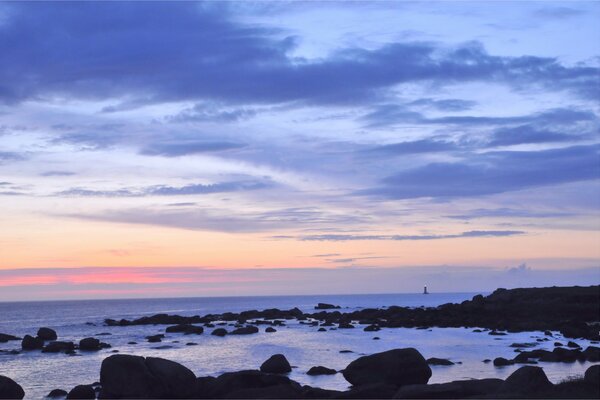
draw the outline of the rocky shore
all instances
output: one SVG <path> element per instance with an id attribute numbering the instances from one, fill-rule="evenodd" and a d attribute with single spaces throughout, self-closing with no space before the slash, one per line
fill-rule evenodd
<path id="1" fill-rule="evenodd" d="M 216 377 L 209 376 L 197 377 L 191 370 L 180 364 L 166 359 L 120 354 L 107 357 L 102 362 L 99 382 L 78 385 L 68 391 L 61 389 L 53 389 L 46 397 L 53 398 L 84 399 L 257 399 L 397 399 L 520 398 L 600 398 L 600 365 L 595 365 L 587 369 L 583 377 L 556 384 L 549 382 L 542 368 L 534 366 L 524 366 L 515 371 L 506 379 L 484 379 L 462 380 L 439 384 L 428 384 L 432 372 L 426 360 L 415 348 L 402 348 L 360 357 L 353 361 L 342 371 L 332 371 L 324 367 L 313 367 L 307 373 L 317 368 L 325 369 L 324 373 L 341 373 L 352 386 L 346 391 L 328 390 L 299 384 L 286 376 L 291 370 L 289 362 L 283 354 L 273 355 L 261 365 L 259 370 L 248 370 L 226 373 Z M 0 399 L 22 399 L 26 394 L 18 383 L 4 376 L 0 376 Z"/>
<path id="2" fill-rule="evenodd" d="M 367 331 L 376 331 L 381 328 L 472 327 L 489 329 L 497 333 L 503 331 L 515 332 L 524 331 L 558 331 L 567 338 L 581 338 L 591 340 L 600 340 L 600 285 L 587 287 L 561 287 L 514 289 L 498 289 L 488 296 L 478 295 L 459 304 L 444 304 L 437 307 L 423 308 L 414 308 L 394 306 L 383 308 L 370 308 L 351 312 L 329 311 L 337 307 L 329 304 L 319 304 L 315 308 L 322 311 L 307 314 L 296 308 L 285 310 L 273 309 L 244 311 L 239 313 L 210 314 L 202 316 L 184 316 L 161 314 L 130 320 L 105 319 L 105 324 L 109 326 L 154 325 L 177 325 L 204 324 L 210 326 L 217 322 L 235 322 L 241 329 L 243 324 L 258 325 L 284 325 L 286 320 L 294 319 L 323 327 L 336 327 L 340 329 L 350 329 L 360 325 L 368 325 L 363 328 Z"/>

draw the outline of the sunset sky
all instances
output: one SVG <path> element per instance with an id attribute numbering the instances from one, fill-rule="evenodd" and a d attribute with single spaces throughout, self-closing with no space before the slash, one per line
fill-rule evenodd
<path id="1" fill-rule="evenodd" d="M 474 291 L 506 286 L 600 283 L 600 2 L 310 2 L 60 2 L 0 3 L 0 301 L 37 299 L 333 293 L 412 292 L 427 284 L 435 291 Z"/>

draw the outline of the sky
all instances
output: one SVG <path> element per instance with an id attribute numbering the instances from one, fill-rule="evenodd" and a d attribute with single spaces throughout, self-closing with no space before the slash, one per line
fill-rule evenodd
<path id="1" fill-rule="evenodd" d="M 0 301 L 130 297 L 415 292 L 427 284 L 431 291 L 478 291 L 509 287 L 600 283 L 600 6 L 599 2 L 559 1 L 440 2 L 342 1 L 80 2 L 2 2 L 0 11 Z"/>

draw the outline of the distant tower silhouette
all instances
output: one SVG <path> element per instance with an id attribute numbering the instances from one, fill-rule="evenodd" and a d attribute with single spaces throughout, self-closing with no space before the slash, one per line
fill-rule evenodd
<path id="1" fill-rule="evenodd" d="M 427 286 L 424 286 L 424 289 L 423 294 L 429 294 L 429 292 L 427 290 Z"/>

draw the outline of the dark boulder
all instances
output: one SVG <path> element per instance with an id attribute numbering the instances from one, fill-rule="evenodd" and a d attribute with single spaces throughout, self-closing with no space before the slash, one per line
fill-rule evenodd
<path id="1" fill-rule="evenodd" d="M 0 399 L 22 399 L 25 394 L 21 386 L 11 379 L 5 376 L 0 375 Z"/>
<path id="2" fill-rule="evenodd" d="M 234 335 L 241 335 L 258 333 L 259 331 L 258 327 L 248 325 L 250 326 L 241 327 L 234 330 L 229 333 L 229 334 Z"/>
<path id="3" fill-rule="evenodd" d="M 580 349 L 581 347 L 580 345 L 575 342 L 571 341 L 568 341 L 567 346 L 567 347 L 571 348 Z"/>
<path id="4" fill-rule="evenodd" d="M 204 328 L 202 327 L 192 325 L 188 324 L 177 324 L 179 325 L 170 326 L 166 328 L 166 332 L 169 333 L 183 333 L 187 335 L 192 334 L 201 334 L 204 332 Z"/>
<path id="5" fill-rule="evenodd" d="M 50 341 L 57 340 L 57 336 L 56 332 L 52 329 L 45 327 L 41 327 L 43 328 L 39 328 L 37 333 L 37 337 L 45 341 Z"/>
<path id="6" fill-rule="evenodd" d="M 314 308 L 317 310 L 337 309 L 338 309 L 342 308 L 340 306 L 326 303 L 318 303 Z"/>
<path id="7" fill-rule="evenodd" d="M 43 353 L 57 353 L 59 352 L 70 353 L 74 352 L 75 346 L 73 342 L 59 341 L 52 341 L 45 346 L 42 350 Z"/>
<path id="8" fill-rule="evenodd" d="M 271 393 L 279 391 L 281 386 L 290 386 L 295 387 L 300 391 L 300 385 L 284 376 L 265 373 L 255 370 L 246 370 L 222 374 L 218 378 L 204 377 L 196 379 L 196 392 L 195 397 L 204 399 L 225 398 L 267 398 L 264 391 L 260 394 L 255 393 L 257 389 L 265 389 L 274 387 Z"/>
<path id="9" fill-rule="evenodd" d="M 508 360 L 502 357 L 498 357 L 493 360 L 493 365 L 496 366 L 504 366 L 513 365 L 514 363 L 514 361 L 512 360 Z"/>
<path id="10" fill-rule="evenodd" d="M 340 322 L 338 326 L 339 329 L 352 329 L 356 327 L 350 323 L 346 322 Z"/>
<path id="11" fill-rule="evenodd" d="M 267 327 L 265 330 L 265 332 L 272 333 L 277 332 L 277 330 L 275 328 L 271 327 Z"/>
<path id="12" fill-rule="evenodd" d="M 196 381 L 195 375 L 188 369 L 182 365 L 165 359 L 149 357 L 145 359 L 139 356 L 125 355 L 113 355 L 103 360 L 100 373 L 100 382 L 102 386 L 100 398 L 189 398 L 194 396 Z"/>
<path id="13" fill-rule="evenodd" d="M 350 363 L 343 371 L 344 378 L 353 385 L 357 386 L 377 383 L 388 384 L 399 386 L 410 384 L 414 384 L 427 383 L 432 373 L 431 369 L 421 354 L 415 348 L 406 348 L 402 349 L 396 349 L 361 357 Z"/>
<path id="14" fill-rule="evenodd" d="M 66 399 L 70 400 L 71 399 L 85 400 L 92 399 L 96 399 L 96 393 L 92 385 L 77 385 L 67 394 Z"/>
<path id="15" fill-rule="evenodd" d="M 499 389 L 499 393 L 507 393 L 513 395 L 520 395 L 527 396 L 539 394 L 548 391 L 554 386 L 548 379 L 542 368 L 534 366 L 524 366 L 513 372 L 504 382 Z"/>
<path id="16" fill-rule="evenodd" d="M 227 330 L 223 328 L 217 328 L 211 332 L 211 335 L 222 337 L 228 334 Z"/>
<path id="17" fill-rule="evenodd" d="M 594 365 L 588 368 L 585 373 L 584 376 L 584 382 L 596 388 L 600 388 L 600 364 L 598 365 Z"/>
<path id="18" fill-rule="evenodd" d="M 288 361 L 283 354 L 275 354 L 265 361 L 260 367 L 260 372 L 270 373 L 274 373 L 278 374 L 287 373 L 291 372 L 291 367 Z"/>
<path id="19" fill-rule="evenodd" d="M 321 332 L 325 332 L 328 330 L 325 328 L 321 327 L 316 331 Z"/>
<path id="20" fill-rule="evenodd" d="M 164 334 L 158 334 L 156 335 L 151 335 L 146 337 L 147 341 L 151 343 L 161 342 L 163 337 L 165 337 Z"/>
<path id="21" fill-rule="evenodd" d="M 589 346 L 583 351 L 583 355 L 584 355 L 586 360 L 590 362 L 596 362 L 600 361 L 600 348 L 595 346 Z"/>
<path id="22" fill-rule="evenodd" d="M 23 350 L 32 350 L 41 349 L 44 347 L 44 343 L 42 339 L 28 335 L 24 335 L 26 336 L 22 339 L 22 341 L 21 345 Z"/>
<path id="23" fill-rule="evenodd" d="M 333 397 L 337 399 L 390 399 L 398 391 L 398 387 L 392 384 L 378 383 L 374 383 L 351 388 L 350 390 L 343 392 Z"/>
<path id="24" fill-rule="evenodd" d="M 445 359 L 437 358 L 433 357 L 426 360 L 429 365 L 443 366 L 447 366 L 454 365 L 455 363 L 449 360 Z"/>
<path id="25" fill-rule="evenodd" d="M 492 396 L 497 391 L 504 381 L 500 379 L 475 379 L 469 380 L 453 381 L 448 383 L 436 384 L 431 384 L 427 385 L 423 384 L 402 386 L 399 390 L 393 397 L 397 399 L 459 399 L 471 397 L 485 397 Z"/>
<path id="26" fill-rule="evenodd" d="M 337 373 L 337 371 L 323 366 L 312 366 L 307 373 L 309 375 L 314 375 L 312 376 L 319 375 L 332 375 Z"/>
<path id="27" fill-rule="evenodd" d="M 363 329 L 365 332 L 369 332 L 378 331 L 381 329 L 378 325 L 374 324 L 368 326 Z"/>
<path id="28" fill-rule="evenodd" d="M 65 390 L 61 389 L 54 389 L 45 397 L 52 398 L 66 397 L 68 393 Z"/>
<path id="29" fill-rule="evenodd" d="M 81 339 L 79 343 L 79 349 L 85 351 L 97 351 L 101 349 L 101 345 L 100 340 L 99 340 L 95 338 L 89 337 L 87 338 Z"/>

